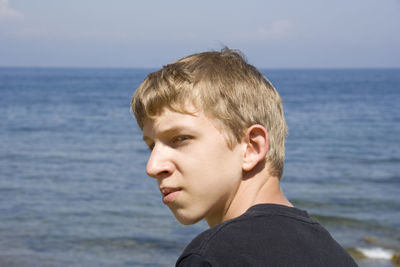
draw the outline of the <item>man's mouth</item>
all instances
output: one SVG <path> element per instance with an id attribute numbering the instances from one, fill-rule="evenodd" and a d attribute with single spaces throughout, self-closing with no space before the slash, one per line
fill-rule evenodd
<path id="1" fill-rule="evenodd" d="M 164 204 L 168 204 L 174 202 L 175 200 L 178 196 L 181 190 L 182 189 L 178 188 L 165 187 L 160 189 L 161 193 L 162 193 L 163 199 Z"/>

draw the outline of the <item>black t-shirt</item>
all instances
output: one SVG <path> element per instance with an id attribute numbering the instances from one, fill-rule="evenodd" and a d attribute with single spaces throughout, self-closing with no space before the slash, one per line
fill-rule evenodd
<path id="1" fill-rule="evenodd" d="M 306 212 L 298 209 L 274 204 L 260 204 L 252 207 L 244 214 L 236 218 L 224 222 L 203 232 L 188 245 L 176 263 L 177 267 L 189 266 L 193 267 L 200 266 L 226 267 L 233 266 L 270 266 L 277 267 L 281 266 L 336 267 L 358 266 L 347 253 L 320 224 L 311 219 Z"/>

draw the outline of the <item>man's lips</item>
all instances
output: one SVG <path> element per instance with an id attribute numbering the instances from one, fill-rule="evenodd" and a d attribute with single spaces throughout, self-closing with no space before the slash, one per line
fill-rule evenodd
<path id="1" fill-rule="evenodd" d="M 165 187 L 161 187 L 160 190 L 163 196 L 163 201 L 165 204 L 172 203 L 176 199 L 178 195 L 181 190 L 180 188 Z"/>

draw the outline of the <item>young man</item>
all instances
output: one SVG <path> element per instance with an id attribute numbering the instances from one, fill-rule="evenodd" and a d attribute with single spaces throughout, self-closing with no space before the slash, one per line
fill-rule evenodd
<path id="1" fill-rule="evenodd" d="M 206 52 L 192 55 L 179 60 L 149 75 L 136 91 L 133 97 L 131 107 L 144 134 L 143 139 L 152 151 L 146 167 L 148 175 L 157 179 L 163 202 L 168 206 L 179 222 L 186 225 L 205 219 L 210 227 L 191 242 L 177 261 L 175 266 L 357 266 L 341 246 L 337 244 L 323 227 L 311 219 L 305 211 L 294 208 L 281 191 L 280 186 L 284 161 L 284 143 L 287 129 L 280 97 L 275 89 L 256 68 L 248 64 L 238 51 L 224 49 L 220 52 Z"/>

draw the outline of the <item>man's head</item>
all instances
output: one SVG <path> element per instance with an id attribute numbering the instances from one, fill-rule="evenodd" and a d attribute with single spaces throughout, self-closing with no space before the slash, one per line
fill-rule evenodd
<path id="1" fill-rule="evenodd" d="M 281 178 L 283 172 L 284 154 L 284 144 L 287 128 L 284 117 L 281 98 L 275 89 L 256 68 L 247 63 L 239 51 L 224 49 L 220 52 L 207 52 L 195 54 L 181 59 L 166 66 L 156 72 L 151 73 L 139 87 L 133 97 L 131 105 L 139 126 L 143 129 L 144 121 L 148 119 L 153 120 L 167 108 L 173 111 L 183 113 L 193 113 L 193 110 L 188 110 L 187 106 L 194 107 L 216 121 L 228 144 L 231 147 L 240 142 L 246 130 L 251 126 L 257 124 L 264 126 L 268 133 L 269 143 L 266 159 L 270 166 L 269 173 L 274 176 Z"/>

